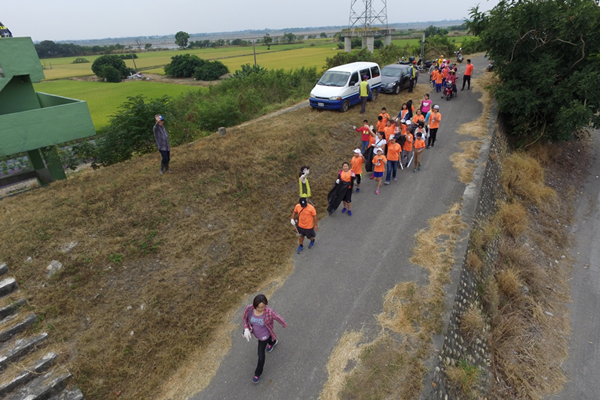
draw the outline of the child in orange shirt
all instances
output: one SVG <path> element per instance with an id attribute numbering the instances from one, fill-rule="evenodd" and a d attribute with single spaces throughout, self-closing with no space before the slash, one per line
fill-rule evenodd
<path id="1" fill-rule="evenodd" d="M 391 118 L 387 111 L 385 107 L 384 106 L 381 110 L 381 113 L 378 115 L 381 116 L 384 123 L 387 123 L 387 119 L 388 120 Z"/>
<path id="2" fill-rule="evenodd" d="M 388 185 L 390 184 L 390 180 L 392 177 L 393 172 L 393 179 L 397 180 L 396 176 L 398 167 L 399 158 L 401 150 L 400 145 L 396 141 L 395 137 L 393 135 L 390 139 L 391 142 L 387 144 L 387 172 L 385 184 Z"/>
<path id="3" fill-rule="evenodd" d="M 434 72 L 436 87 L 436 93 L 439 93 L 441 89 L 442 85 L 443 75 L 436 67 L 436 70 Z"/>
<path id="4" fill-rule="evenodd" d="M 402 150 L 402 162 L 404 165 L 404 167 L 408 167 L 413 146 L 413 140 L 414 140 L 413 136 L 409 130 L 407 128 L 405 135 L 406 140 L 405 138 L 404 144 Z"/>
<path id="5" fill-rule="evenodd" d="M 412 118 L 412 122 L 414 125 L 418 125 L 419 121 L 423 121 L 424 123 L 425 119 L 424 116 L 422 114 L 421 110 L 416 110 L 416 115 Z"/>
<path id="6" fill-rule="evenodd" d="M 378 121 L 376 125 L 376 132 L 383 131 L 386 125 L 386 122 L 381 114 L 378 117 Z"/>
<path id="7" fill-rule="evenodd" d="M 421 159 L 422 153 L 425 147 L 425 143 L 423 139 L 422 138 L 422 133 L 418 131 L 417 135 L 417 139 L 416 139 L 414 144 L 415 152 L 415 168 L 413 172 L 421 171 L 420 170 L 421 166 Z"/>
<path id="8" fill-rule="evenodd" d="M 383 155 L 383 151 L 380 147 L 377 150 L 377 155 L 373 159 L 374 173 L 374 177 L 378 184 L 375 194 L 378 196 L 381 184 L 381 179 L 385 171 L 385 166 L 387 162 L 387 158 Z"/>
<path id="9" fill-rule="evenodd" d="M 353 158 L 351 159 L 352 171 L 354 172 L 356 179 L 355 181 L 356 185 L 356 193 L 360 193 L 360 186 L 362 175 L 362 166 L 365 161 L 365 159 L 358 147 L 354 152 Z"/>
<path id="10" fill-rule="evenodd" d="M 390 139 L 390 137 L 394 135 L 394 132 L 395 128 L 393 124 L 393 120 L 389 119 L 388 118 L 386 125 L 386 126 L 384 129 L 386 143 L 388 143 Z"/>

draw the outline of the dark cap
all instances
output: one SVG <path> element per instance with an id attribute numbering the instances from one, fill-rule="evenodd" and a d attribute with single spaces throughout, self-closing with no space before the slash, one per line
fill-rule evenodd
<path id="1" fill-rule="evenodd" d="M 302 208 L 303 206 L 303 208 L 307 206 L 307 199 L 303 197 L 301 198 L 300 198 L 299 202 L 301 206 Z"/>

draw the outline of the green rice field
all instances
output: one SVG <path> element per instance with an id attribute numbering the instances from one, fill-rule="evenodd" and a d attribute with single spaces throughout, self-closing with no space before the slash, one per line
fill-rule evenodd
<path id="1" fill-rule="evenodd" d="M 59 81 L 50 81 L 33 84 L 36 91 L 82 100 L 85 100 L 88 104 L 94 125 L 98 129 L 108 124 L 110 115 L 114 114 L 117 110 L 119 105 L 126 101 L 127 97 L 141 95 L 151 98 L 161 97 L 165 95 L 174 97 L 191 90 L 207 90 L 207 88 L 165 83 L 141 81 L 126 81 L 119 83 L 89 82 L 83 81 L 61 80 Z"/>

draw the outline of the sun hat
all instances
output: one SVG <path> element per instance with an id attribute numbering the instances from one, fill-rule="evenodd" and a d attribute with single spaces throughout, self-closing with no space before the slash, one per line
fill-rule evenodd
<path id="1" fill-rule="evenodd" d="M 440 106 L 439 108 L 439 105 L 434 105 L 434 107 L 432 108 L 439 110 Z"/>
<path id="2" fill-rule="evenodd" d="M 361 152 L 362 151 L 358 148 L 357 148 L 352 151 L 356 154 L 360 154 Z"/>

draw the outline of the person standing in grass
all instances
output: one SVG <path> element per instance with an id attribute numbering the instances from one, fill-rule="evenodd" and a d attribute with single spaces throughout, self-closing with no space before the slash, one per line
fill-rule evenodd
<path id="1" fill-rule="evenodd" d="M 358 132 L 361 133 L 362 149 L 363 154 L 368 147 L 372 136 L 375 136 L 375 134 L 372 130 L 372 127 L 368 126 L 368 120 L 364 119 L 366 120 L 363 120 L 363 126 L 362 126 L 358 128 L 356 126 L 352 127 Z"/>
<path id="2" fill-rule="evenodd" d="M 415 159 L 415 167 L 413 172 L 415 172 L 420 171 L 421 167 L 421 165 L 422 153 L 425 147 L 425 142 L 422 138 L 422 134 L 421 132 L 417 132 L 417 138 L 414 143 Z"/>
<path id="3" fill-rule="evenodd" d="M 299 246 L 297 252 L 299 255 L 303 250 L 303 246 L 304 238 L 306 237 L 310 239 L 309 249 L 313 247 L 315 242 L 316 232 L 318 229 L 318 220 L 316 211 L 313 205 L 309 204 L 308 203 L 306 198 L 300 198 L 299 202 L 294 208 L 291 219 L 291 224 L 295 226 L 299 237 Z M 295 221 L 297 217 L 298 222 Z"/>
<path id="4" fill-rule="evenodd" d="M 243 319 L 243 326 L 244 330 L 243 337 L 249 342 L 252 334 L 258 339 L 258 361 L 253 379 L 253 383 L 258 383 L 264 368 L 266 352 L 271 352 L 278 343 L 278 339 L 274 332 L 274 321 L 278 322 L 285 328 L 287 325 L 281 316 L 277 314 L 274 310 L 268 307 L 268 300 L 264 294 L 258 294 L 254 299 L 252 304 L 247 306 L 244 312 Z"/>
<path id="5" fill-rule="evenodd" d="M 164 118 L 160 115 L 156 114 L 155 117 L 155 124 L 153 130 L 157 147 L 162 157 L 160 170 L 158 175 L 163 175 L 164 172 L 169 172 L 170 152 L 170 146 L 169 141 L 168 134 L 164 126 Z"/>
<path id="6" fill-rule="evenodd" d="M 359 149 L 357 147 L 354 151 L 353 159 L 352 157 L 351 161 L 352 169 L 355 175 L 356 189 L 356 193 L 360 193 L 360 186 L 362 175 L 362 166 L 365 162 L 365 158 Z"/>
<path id="7" fill-rule="evenodd" d="M 360 114 L 364 114 L 366 110 L 366 105 L 368 98 L 369 94 L 371 91 L 371 89 L 367 81 L 369 76 L 365 75 L 364 75 L 360 84 L 360 89 L 359 87 L 360 92 L 361 104 L 361 109 Z"/>
<path id="8" fill-rule="evenodd" d="M 309 166 L 303 166 L 300 168 L 299 179 L 299 190 L 300 198 L 306 198 L 310 201 L 311 194 L 310 183 L 309 185 L 308 177 L 310 170 Z"/>
<path id="9" fill-rule="evenodd" d="M 381 185 L 381 181 L 385 170 L 385 166 L 387 162 L 386 158 L 383 154 L 383 148 L 376 148 L 377 154 L 373 159 L 374 175 L 375 180 L 378 184 L 375 193 L 378 196 Z"/>

